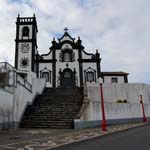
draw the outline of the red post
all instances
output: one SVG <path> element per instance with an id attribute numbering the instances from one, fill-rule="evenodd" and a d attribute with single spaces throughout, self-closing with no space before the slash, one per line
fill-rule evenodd
<path id="1" fill-rule="evenodd" d="M 143 99 L 142 95 L 140 95 L 140 101 L 142 108 L 143 118 L 143 122 L 146 122 L 147 120 L 145 114 L 144 108 Z"/>
<path id="2" fill-rule="evenodd" d="M 100 90 L 101 102 L 102 116 L 102 122 L 101 127 L 102 131 L 107 131 L 106 126 L 105 112 L 104 105 L 103 91 L 102 83 L 100 83 Z"/>

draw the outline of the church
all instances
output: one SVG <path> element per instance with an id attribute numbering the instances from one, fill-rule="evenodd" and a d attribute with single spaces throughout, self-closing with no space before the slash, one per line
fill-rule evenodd
<path id="1" fill-rule="evenodd" d="M 55 88 L 62 87 L 82 87 L 84 83 L 96 83 L 98 78 L 101 77 L 105 83 L 128 83 L 128 73 L 124 72 L 105 72 L 101 71 L 101 59 L 100 54 L 97 49 L 94 53 L 90 53 L 86 51 L 84 46 L 82 45 L 82 41 L 79 36 L 77 39 L 70 36 L 67 28 L 64 29 L 64 32 L 60 38 L 58 39 L 53 38 L 49 49 L 46 54 L 39 54 L 38 49 L 37 38 L 38 28 L 36 19 L 35 15 L 32 17 L 21 17 L 18 15 L 16 23 L 16 38 L 15 63 L 15 67 L 19 72 L 22 77 L 30 82 L 32 76 L 35 74 L 37 78 L 45 78 L 47 87 L 51 87 Z"/>
<path id="2" fill-rule="evenodd" d="M 112 124 L 135 122 L 141 122 L 142 120 L 144 110 L 141 111 L 141 103 L 143 108 L 145 108 L 145 116 L 150 117 L 150 86 L 142 83 L 128 83 L 128 73 L 121 71 L 116 71 L 114 72 L 110 71 L 106 72 L 101 69 L 101 56 L 98 50 L 95 50 L 95 53 L 89 53 L 83 45 L 80 36 L 76 38 L 71 36 L 67 27 L 65 27 L 64 31 L 58 39 L 54 38 L 51 42 L 49 49 L 46 54 L 41 54 L 42 49 L 39 50 L 37 40 L 38 27 L 35 15 L 31 17 L 21 17 L 18 15 L 16 23 L 15 54 L 15 65 L 14 67 L 6 62 L 0 62 L 0 112 L 5 112 L 0 114 L 0 128 L 8 127 L 19 128 L 79 128 L 99 126 L 102 121 L 102 94 L 103 96 L 107 123 Z M 99 84 L 99 79 L 103 79 L 103 84 Z M 102 93 L 102 91 L 100 87 L 104 88 Z M 141 96 L 143 99 L 142 104 L 141 101 Z"/>

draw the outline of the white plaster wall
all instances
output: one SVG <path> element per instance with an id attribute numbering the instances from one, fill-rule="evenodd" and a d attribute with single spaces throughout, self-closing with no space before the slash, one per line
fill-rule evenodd
<path id="1" fill-rule="evenodd" d="M 60 42 L 62 42 L 67 40 L 73 42 L 73 40 L 68 36 L 64 36 L 63 39 L 60 40 Z"/>
<path id="2" fill-rule="evenodd" d="M 20 118 L 24 110 L 26 105 L 27 105 L 27 102 L 32 100 L 32 97 L 31 92 L 30 92 L 20 84 L 18 82 L 17 87 L 15 90 L 15 92 L 14 105 L 13 103 L 14 107 L 14 121 L 19 122 L 20 120 Z"/>
<path id="3" fill-rule="evenodd" d="M 59 69 L 61 69 L 61 71 L 62 71 L 67 68 L 69 68 L 73 71 L 75 67 L 76 71 L 76 75 L 78 80 L 78 87 L 80 85 L 79 74 L 79 68 L 78 55 L 78 51 L 79 50 L 75 49 L 73 51 L 75 54 L 75 61 L 73 62 L 59 62 L 59 53 L 62 51 L 57 50 L 56 53 L 57 62 L 56 63 L 56 88 L 58 86 L 57 81 L 58 76 L 59 78 Z M 68 67 L 66 67 L 66 64 L 68 64 Z"/>
<path id="4" fill-rule="evenodd" d="M 142 91 L 143 99 L 143 101 L 146 103 L 150 103 L 150 85 L 144 84 L 132 84 L 129 83 L 125 84 L 103 84 L 103 93 L 105 102 L 118 102 L 116 101 L 120 99 L 122 100 L 126 99 L 129 103 L 139 103 L 139 95 Z M 93 102 L 93 100 L 95 101 L 99 100 L 99 85 L 97 84 L 88 84 L 88 89 L 89 97 Z"/>
<path id="5" fill-rule="evenodd" d="M 0 123 L 3 122 L 13 121 L 12 120 L 13 116 L 12 117 L 13 112 L 12 114 L 13 110 L 13 93 L 8 92 L 2 89 L 0 89 Z"/>
<path id="6" fill-rule="evenodd" d="M 121 103 L 111 103 L 105 102 L 104 108 L 105 106 L 105 112 L 106 120 L 110 119 L 114 119 L 137 118 L 143 117 L 142 112 L 142 108 L 140 103 Z M 100 102 L 93 101 L 92 103 L 91 101 L 87 109 L 86 114 L 79 119 L 82 121 L 87 121 L 96 120 L 100 120 L 102 119 L 102 115 L 101 104 Z M 150 104 L 146 104 L 144 105 L 145 111 L 145 113 L 148 118 L 150 115 Z"/>
<path id="7" fill-rule="evenodd" d="M 31 53 L 32 49 L 31 48 L 32 48 L 32 44 L 28 42 L 29 46 L 30 45 L 30 49 L 28 53 L 22 53 L 22 50 L 21 52 L 20 47 L 22 43 L 19 43 L 19 47 L 18 56 L 18 70 L 29 71 L 31 71 Z M 21 63 L 20 64 L 21 58 L 28 58 L 29 62 L 29 65 L 28 66 L 24 68 L 20 65 Z"/>
<path id="8" fill-rule="evenodd" d="M 14 116 L 13 117 L 14 121 L 19 122 L 28 103 L 32 103 L 33 100 L 37 94 L 41 94 L 43 90 L 45 87 L 45 80 L 43 79 L 34 78 L 32 83 L 32 92 L 31 92 L 25 88 L 25 87 L 18 83 L 17 84 L 17 88 L 15 88 L 14 100 L 13 105 L 14 111 L 13 109 L 14 114 L 13 114 Z"/>
<path id="9" fill-rule="evenodd" d="M 41 94 L 43 91 L 46 85 L 45 80 L 46 79 L 40 78 L 42 79 L 37 78 L 33 78 L 32 81 L 32 101 L 34 99 L 37 94 Z"/>
<path id="10" fill-rule="evenodd" d="M 52 59 L 52 50 L 48 55 L 44 56 L 42 56 L 44 60 L 45 59 Z"/>
<path id="11" fill-rule="evenodd" d="M 82 53 L 82 58 L 85 59 L 91 59 L 92 55 L 87 55 L 83 50 Z"/>
<path id="12" fill-rule="evenodd" d="M 104 76 L 104 83 L 107 84 L 111 84 L 112 82 L 111 83 L 111 78 L 117 78 L 118 79 L 118 83 L 124 83 L 124 77 L 122 76 Z"/>
<path id="13" fill-rule="evenodd" d="M 142 90 L 143 95 L 143 99 L 145 111 L 146 116 L 150 116 L 150 85 L 144 84 L 125 84 L 105 85 L 104 83 L 103 88 L 103 92 L 105 107 L 106 119 L 112 119 L 131 118 L 137 118 L 142 117 L 142 109 L 139 96 L 139 94 Z M 83 115 L 82 114 L 81 120 L 100 120 L 102 119 L 100 97 L 100 92 L 99 85 L 90 84 L 87 88 L 88 90 L 88 97 L 90 101 L 90 102 L 86 110 Z M 117 99 L 127 99 L 128 101 L 128 103 L 116 103 Z"/>

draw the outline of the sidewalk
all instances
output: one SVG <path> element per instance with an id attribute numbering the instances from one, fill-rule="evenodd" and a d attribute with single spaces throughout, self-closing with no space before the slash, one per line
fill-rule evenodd
<path id="1" fill-rule="evenodd" d="M 63 145 L 80 141 L 96 137 L 101 136 L 115 132 L 122 131 L 131 128 L 142 126 L 148 124 L 146 123 L 133 123 L 131 124 L 126 124 L 122 125 L 110 126 L 106 129 L 109 131 L 103 132 L 101 130 L 99 126 L 99 128 L 95 128 L 77 129 L 79 130 L 71 129 L 22 129 L 7 131 L 0 131 L 0 150 L 46 150 Z"/>

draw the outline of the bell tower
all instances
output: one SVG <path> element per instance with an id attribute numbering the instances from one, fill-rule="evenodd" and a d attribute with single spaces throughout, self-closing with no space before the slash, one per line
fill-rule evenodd
<path id="1" fill-rule="evenodd" d="M 37 31 L 38 33 L 36 18 L 34 14 L 33 17 L 20 17 L 20 15 L 18 15 L 16 23 L 16 36 L 15 43 L 16 41 L 15 50 L 15 67 L 18 71 L 31 72 L 36 72 L 36 68 L 35 57 L 37 53 Z"/>

